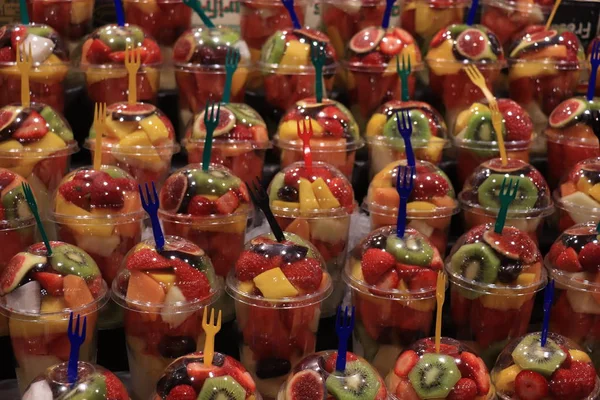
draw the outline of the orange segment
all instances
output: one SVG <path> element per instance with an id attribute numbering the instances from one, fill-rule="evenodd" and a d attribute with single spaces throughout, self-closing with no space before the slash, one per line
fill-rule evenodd
<path id="1" fill-rule="evenodd" d="M 310 228 L 307 219 L 297 218 L 285 229 L 288 232 L 293 233 L 301 237 L 306 240 L 310 240 Z"/>

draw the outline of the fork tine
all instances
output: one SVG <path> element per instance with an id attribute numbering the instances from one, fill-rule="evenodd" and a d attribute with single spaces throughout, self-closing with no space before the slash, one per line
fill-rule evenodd
<path id="1" fill-rule="evenodd" d="M 213 307 L 211 310 L 209 325 L 214 325 L 214 314 L 215 310 Z"/>
<path id="2" fill-rule="evenodd" d="M 77 317 L 75 327 L 74 335 L 79 336 L 80 328 L 80 314 L 78 314 Z"/>
<path id="3" fill-rule="evenodd" d="M 152 205 L 152 199 L 149 187 L 147 183 L 146 182 L 145 186 L 147 197 L 147 201 L 148 205 Z"/>
<path id="4" fill-rule="evenodd" d="M 157 203 L 158 205 L 159 198 L 155 184 L 154 180 L 153 182 L 152 180 L 152 186 L 154 198 L 153 202 Z"/>
<path id="5" fill-rule="evenodd" d="M 219 328 L 221 327 L 222 319 L 222 312 L 220 309 L 218 312 L 217 323 L 217 325 L 215 325 Z"/>

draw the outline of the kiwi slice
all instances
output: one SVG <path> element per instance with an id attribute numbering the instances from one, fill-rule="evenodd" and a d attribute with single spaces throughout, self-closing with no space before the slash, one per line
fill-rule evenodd
<path id="1" fill-rule="evenodd" d="M 347 363 L 344 373 L 330 374 L 326 381 L 326 386 L 328 390 L 335 398 L 340 400 L 363 399 L 374 399 L 380 387 L 380 382 L 371 366 L 358 360 Z"/>
<path id="2" fill-rule="evenodd" d="M 549 377 L 553 372 L 557 370 L 566 358 L 566 354 L 554 340 L 548 338 L 545 346 L 541 346 L 541 333 L 534 333 L 525 336 L 513 350 L 512 355 L 514 362 L 519 365 L 522 369 L 534 371 Z"/>
<path id="3" fill-rule="evenodd" d="M 248 126 L 261 126 L 266 127 L 265 123 L 257 112 L 251 107 L 245 104 L 241 103 L 230 103 L 226 106 L 234 115 L 236 120 Z"/>
<path id="4" fill-rule="evenodd" d="M 235 188 L 239 187 L 241 181 L 236 177 L 227 174 L 220 170 L 210 170 L 207 172 L 197 169 L 191 172 L 191 176 L 189 176 L 189 187 L 197 193 L 194 194 L 203 195 L 210 195 L 221 196 L 228 192 L 231 188 Z"/>
<path id="5" fill-rule="evenodd" d="M 268 40 L 263 46 L 262 51 L 262 61 L 267 64 L 278 64 L 281 60 L 283 56 L 285 49 L 285 37 L 281 31 L 276 31 Z"/>
<path id="6" fill-rule="evenodd" d="M 426 267 L 430 265 L 434 254 L 433 248 L 420 236 L 408 236 L 404 239 L 399 238 L 395 235 L 391 235 L 387 237 L 386 244 L 386 251 L 390 253 L 395 257 L 397 261 L 403 264 Z"/>
<path id="7" fill-rule="evenodd" d="M 497 140 L 496 133 L 493 128 L 491 120 L 491 111 L 483 111 L 472 114 L 472 115 L 468 122 L 464 136 L 465 141 L 466 140 L 487 142 L 491 142 Z"/>
<path id="8" fill-rule="evenodd" d="M 107 392 L 106 381 L 104 376 L 100 374 L 95 374 L 90 381 L 75 386 L 72 391 L 67 394 L 64 400 L 102 400 L 107 398 Z"/>
<path id="9" fill-rule="evenodd" d="M 44 25 L 32 25 L 34 26 L 29 26 L 26 28 L 27 34 L 37 35 L 38 36 L 46 38 L 49 37 L 52 32 L 52 28 L 50 26 Z"/>
<path id="10" fill-rule="evenodd" d="M 419 398 L 424 399 L 445 398 L 450 392 L 461 377 L 461 374 L 453 357 L 447 355 L 430 353 L 423 355 L 409 373 L 409 379 Z"/>
<path id="11" fill-rule="evenodd" d="M 432 136 L 428 118 L 426 114 L 419 110 L 415 109 L 410 109 L 409 114 L 413 125 L 412 129 L 411 142 L 414 146 L 420 147 L 427 143 Z M 404 142 L 398 130 L 395 111 L 389 118 L 385 124 L 383 130 L 383 135 L 388 138 L 392 139 L 396 139 L 394 142 L 395 147 L 399 149 L 404 149 Z M 401 119 L 403 114 L 399 113 Z"/>
<path id="12" fill-rule="evenodd" d="M 492 174 L 479 186 L 478 195 L 479 204 L 488 209 L 500 209 L 501 205 L 499 195 L 502 187 L 502 183 L 505 178 L 504 174 Z M 515 198 L 510 204 L 509 209 L 516 210 L 528 210 L 535 206 L 538 199 L 538 190 L 531 180 L 525 177 L 511 176 L 514 185 L 517 179 L 519 183 Z"/>
<path id="13" fill-rule="evenodd" d="M 2 205 L 4 209 L 5 213 L 5 220 L 11 221 L 30 218 L 32 214 L 26 200 L 21 186 L 17 186 L 12 189 L 8 192 L 5 195 L 2 199 Z"/>
<path id="14" fill-rule="evenodd" d="M 100 272 L 95 261 L 84 251 L 73 245 L 63 243 L 57 246 L 53 246 L 52 250 L 52 254 L 49 258 L 52 266 L 58 273 L 65 275 L 76 275 L 86 280 L 92 279 L 100 275 Z"/>
<path id="15" fill-rule="evenodd" d="M 69 142 L 74 140 L 73 132 L 67 126 L 61 117 L 49 106 L 45 106 L 40 113 L 42 117 L 46 120 L 52 131 L 54 133 L 61 137 L 65 142 Z"/>
<path id="16" fill-rule="evenodd" d="M 196 400 L 245 400 L 246 396 L 246 392 L 242 386 L 234 379 L 230 376 L 222 376 L 218 377 L 213 377 L 206 379 Z"/>
<path id="17" fill-rule="evenodd" d="M 461 275 L 468 280 L 485 283 L 494 283 L 497 278 L 498 272 L 501 262 L 491 247 L 484 243 L 474 243 L 461 246 L 451 257 L 451 270 Z"/>

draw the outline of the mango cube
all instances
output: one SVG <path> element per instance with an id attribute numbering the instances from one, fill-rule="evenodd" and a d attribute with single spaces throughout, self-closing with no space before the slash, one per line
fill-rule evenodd
<path id="1" fill-rule="evenodd" d="M 298 290 L 292 285 L 284 274 L 281 268 L 277 267 L 260 274 L 253 279 L 255 285 L 262 293 L 265 298 L 278 299 L 289 297 L 294 297 L 298 295 Z"/>
<path id="2" fill-rule="evenodd" d="M 332 193 L 326 183 L 322 178 L 317 178 L 312 184 L 312 189 L 315 195 L 318 202 L 320 208 L 324 209 L 331 208 L 339 208 L 341 205 L 337 199 Z"/>
<path id="3" fill-rule="evenodd" d="M 319 204 L 317 200 L 311 184 L 307 179 L 300 178 L 299 188 L 300 210 L 303 211 L 311 211 L 319 208 Z"/>

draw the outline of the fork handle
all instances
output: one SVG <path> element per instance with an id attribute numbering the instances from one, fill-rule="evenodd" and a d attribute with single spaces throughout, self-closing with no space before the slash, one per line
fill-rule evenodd
<path id="1" fill-rule="evenodd" d="M 136 76 L 138 71 L 136 68 L 135 71 L 129 71 L 128 76 L 128 103 L 131 105 L 135 104 L 137 100 L 137 93 Z"/>
<path id="2" fill-rule="evenodd" d="M 600 63 L 591 61 L 591 69 L 587 90 L 587 96 L 586 96 L 588 101 L 592 101 L 594 97 L 596 84 L 597 73 Z"/>
<path id="3" fill-rule="evenodd" d="M 400 195 L 400 206 L 398 211 L 397 222 L 397 236 L 400 238 L 404 238 L 404 236 L 406 225 L 407 205 L 408 199 Z"/>
<path id="4" fill-rule="evenodd" d="M 497 216 L 494 228 L 495 233 L 500 234 L 502 233 L 506 220 L 508 210 L 508 206 L 501 206 Z"/>
<path id="5" fill-rule="evenodd" d="M 408 81 L 410 73 L 406 72 L 402 71 L 404 72 L 401 72 L 401 97 L 402 101 L 409 101 L 410 99 L 409 92 L 409 88 Z"/>
<path id="6" fill-rule="evenodd" d="M 323 65 L 319 63 L 319 65 L 315 65 L 315 94 L 317 103 L 321 103 L 323 98 Z"/>
<path id="7" fill-rule="evenodd" d="M 392 7 L 393 9 L 394 0 L 387 0 L 386 2 L 386 6 L 382 20 L 382 21 L 381 25 L 383 29 L 387 29 L 389 26 L 391 15 Z"/>
<path id="8" fill-rule="evenodd" d="M 215 332 L 208 332 L 205 328 L 206 337 L 205 335 L 204 356 L 204 366 L 211 366 L 213 362 L 214 354 L 214 348 Z M 203 312 L 207 312 L 206 310 Z"/>
<path id="9" fill-rule="evenodd" d="M 345 331 L 342 333 L 338 333 L 338 339 L 339 341 L 338 346 L 338 350 L 336 362 L 336 371 L 340 372 L 344 372 L 346 367 L 347 357 L 347 343 L 350 335 L 346 335 Z"/>
<path id="10" fill-rule="evenodd" d="M 416 165 L 416 160 L 410 137 L 407 138 L 403 136 L 403 138 L 405 145 L 405 151 L 407 159 L 407 164 L 409 167 L 413 167 L 413 171 L 415 169 Z"/>
<path id="11" fill-rule="evenodd" d="M 225 84 L 224 86 L 222 98 L 222 103 L 227 104 L 230 102 L 230 98 L 232 83 L 233 75 L 235 72 L 235 70 L 230 73 L 231 72 L 227 71 L 226 76 Z"/>
<path id="12" fill-rule="evenodd" d="M 156 211 L 155 212 L 149 213 L 151 221 L 152 228 L 157 250 L 162 251 L 164 247 L 165 241 L 164 237 Z"/>
<path id="13" fill-rule="evenodd" d="M 71 340 L 71 345 L 67 373 L 68 377 L 68 381 L 72 386 L 76 382 L 78 373 L 78 365 L 79 355 L 81 344 L 78 340 L 78 338 L 74 339 L 76 340 Z"/>
<path id="14" fill-rule="evenodd" d="M 30 98 L 31 100 L 30 91 L 30 83 L 29 74 L 21 74 L 21 102 L 24 107 L 30 107 Z"/>
<path id="15" fill-rule="evenodd" d="M 302 27 L 296 14 L 294 7 L 293 0 L 289 3 L 285 2 L 285 0 L 283 0 L 284 7 L 286 8 L 291 19 L 294 29 L 301 29 Z"/>
<path id="16" fill-rule="evenodd" d="M 268 205 L 264 206 L 266 207 L 261 207 L 263 212 L 272 231 L 275 237 L 278 242 L 283 242 L 285 239 L 284 233 L 281 229 Z"/>

